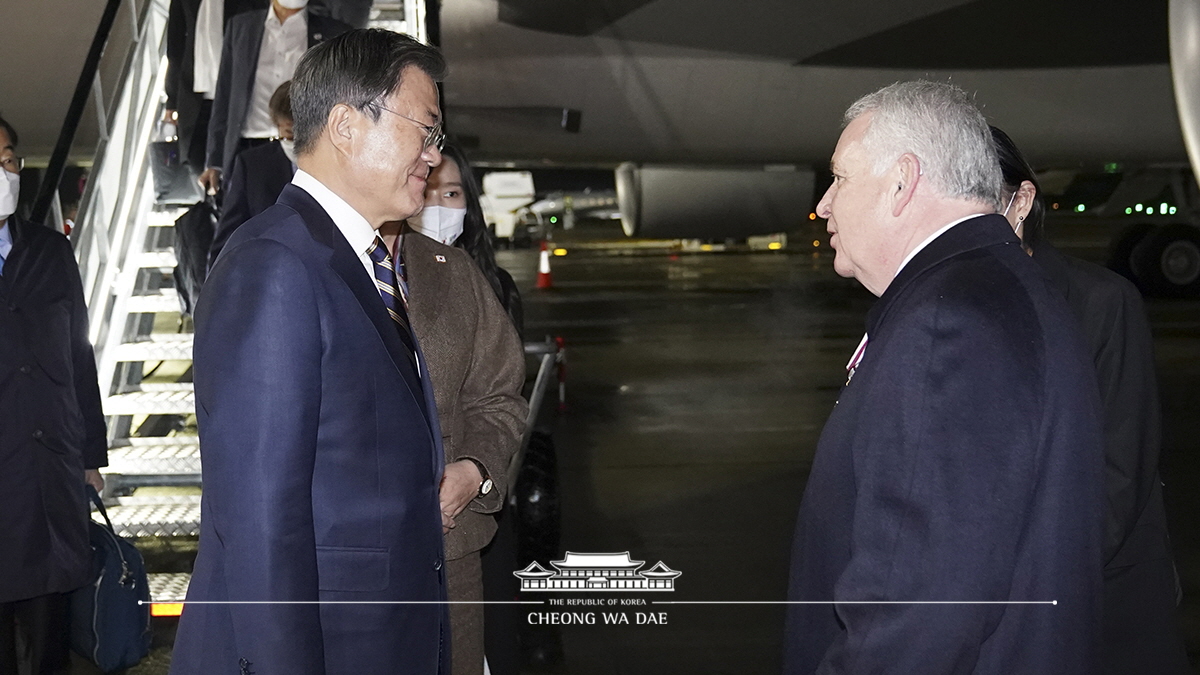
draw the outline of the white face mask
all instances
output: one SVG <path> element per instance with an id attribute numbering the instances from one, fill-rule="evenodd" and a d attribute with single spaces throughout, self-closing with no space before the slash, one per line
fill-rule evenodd
<path id="1" fill-rule="evenodd" d="M 16 212 L 20 189 L 20 176 L 4 169 L 0 168 L 0 224 L 5 221 Z"/>
<path id="2" fill-rule="evenodd" d="M 287 9 L 302 9 L 306 7 L 308 3 L 308 0 L 277 0 L 281 6 Z"/>
<path id="3" fill-rule="evenodd" d="M 444 244 L 451 245 L 461 236 L 466 212 L 466 208 L 453 208 L 435 205 L 426 207 L 419 213 L 408 220 L 409 225 L 418 232 Z"/>
<path id="4" fill-rule="evenodd" d="M 294 140 L 284 139 L 280 139 L 281 148 L 286 156 L 293 164 L 296 164 L 296 157 L 294 147 Z"/>

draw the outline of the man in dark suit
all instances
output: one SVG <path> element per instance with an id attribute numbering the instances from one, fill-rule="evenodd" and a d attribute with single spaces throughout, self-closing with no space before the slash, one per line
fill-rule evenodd
<path id="1" fill-rule="evenodd" d="M 63 234 L 15 217 L 21 161 L 15 154 L 18 139 L 15 130 L 0 117 L 0 409 L 4 417 L 0 425 L 0 599 L 0 673 L 17 673 L 16 634 L 19 626 L 33 673 L 65 672 L 67 665 L 67 594 L 90 581 L 91 553 L 88 536 L 89 511 L 84 482 L 102 491 L 104 482 L 97 469 L 107 464 L 106 434 L 93 351 L 88 339 L 87 313 L 79 271 L 70 244 Z"/>
<path id="2" fill-rule="evenodd" d="M 437 50 L 392 32 L 355 30 L 316 46 L 301 59 L 291 86 L 299 170 L 276 204 L 237 230 L 215 263 L 197 309 L 194 363 L 204 482 L 200 546 L 187 599 L 221 604 L 189 604 L 183 612 L 172 661 L 173 674 L 232 672 L 369 675 L 440 673 L 448 666 L 443 543 L 438 487 L 443 471 L 441 436 L 428 372 L 408 323 L 394 264 L 376 232 L 384 223 L 406 218 L 421 210 L 427 173 L 440 162 L 441 121 L 436 84 L 445 67 Z"/>
<path id="3" fill-rule="evenodd" d="M 867 333 L 849 365 L 849 378 L 822 433 L 800 510 L 793 550 L 785 659 L 787 673 L 1095 673 L 1098 667 L 1103 496 L 1103 461 L 1097 384 L 1085 346 L 1068 308 L 997 211 L 1001 176 L 988 127 L 966 93 L 948 84 L 907 81 L 866 96 L 850 108 L 832 163 L 834 181 L 816 211 L 827 220 L 838 274 L 854 277 L 880 298 L 867 317 Z"/>
<path id="4" fill-rule="evenodd" d="M 177 124 L 180 153 L 197 172 L 204 170 L 208 126 L 215 86 L 213 78 L 219 67 L 220 47 L 224 25 L 234 16 L 245 11 L 266 10 L 270 0 L 172 0 L 169 8 L 167 36 L 166 110 L 168 119 Z M 215 12 L 197 22 L 203 5 L 206 11 Z M 197 50 L 197 37 L 202 42 L 201 47 Z M 197 83 L 197 72 L 202 81 Z"/>
<path id="5" fill-rule="evenodd" d="M 271 116 L 279 131 L 280 138 L 261 146 L 249 149 L 237 156 L 227 187 L 220 218 L 208 256 L 208 269 L 212 267 L 229 238 L 238 227 L 276 203 L 278 196 L 295 175 L 293 122 L 290 99 L 290 81 L 281 84 L 270 100 Z"/>
<path id="6" fill-rule="evenodd" d="M 243 150 L 269 142 L 277 134 L 270 122 L 269 99 L 280 84 L 291 79 L 296 64 L 306 49 L 342 33 L 350 28 L 337 20 L 309 13 L 303 0 L 271 0 L 271 6 L 266 11 L 246 12 L 235 17 L 227 23 L 207 139 L 207 168 L 199 180 L 211 195 L 217 191 L 222 175 L 232 169 L 235 156 Z"/>

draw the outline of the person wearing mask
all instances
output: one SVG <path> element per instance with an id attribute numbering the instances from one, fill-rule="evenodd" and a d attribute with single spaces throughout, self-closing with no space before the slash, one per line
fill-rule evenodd
<path id="1" fill-rule="evenodd" d="M 1161 414 L 1155 372 L 1152 336 L 1141 295 L 1130 281 L 1110 270 L 1061 253 L 1044 239 L 1044 207 L 1039 194 L 1041 190 L 1032 168 L 1010 137 L 1001 129 L 991 128 L 1002 170 L 1004 214 L 1025 247 L 1067 301 L 1084 334 L 1097 373 L 1104 410 L 1105 477 L 1107 498 L 1104 547 L 1104 611 L 1101 672 L 1107 675 L 1178 674 L 1191 673 L 1176 612 L 1177 587 L 1158 466 L 1161 447 Z"/>
<path id="2" fill-rule="evenodd" d="M 290 80 L 278 86 L 270 101 L 271 118 L 278 130 L 278 138 L 264 145 L 247 150 L 237 156 L 229 179 L 220 217 L 208 258 L 208 270 L 212 267 L 228 239 L 238 227 L 274 204 L 285 186 L 292 180 L 296 170 L 294 147 L 293 121 L 290 98 Z"/>
<path id="3" fill-rule="evenodd" d="M 209 194 L 216 194 L 226 173 L 233 168 L 233 162 L 239 152 L 270 142 L 278 132 L 270 117 L 269 100 L 282 83 L 291 79 L 299 60 L 306 50 L 349 29 L 346 24 L 331 18 L 311 14 L 306 10 L 307 0 L 272 0 L 268 10 L 242 13 L 229 20 L 225 33 L 207 137 L 207 167 L 198 180 Z"/>
<path id="4" fill-rule="evenodd" d="M 69 241 L 59 232 L 16 217 L 22 161 L 16 154 L 18 134 L 9 123 L 0 117 L 0 404 L 4 417 L 0 427 L 0 585 L 0 673 L 65 673 L 68 666 L 68 618 L 67 593 L 89 583 L 93 567 L 88 530 L 90 515 L 85 483 L 102 492 L 105 483 L 98 469 L 107 465 L 107 439 L 93 350 L 88 338 L 88 316 L 79 270 Z M 17 644 L 25 645 L 26 661 L 18 667 Z"/>
<path id="5" fill-rule="evenodd" d="M 268 9 L 269 0 L 171 0 L 168 12 L 167 43 L 166 51 L 168 62 L 165 85 L 166 99 L 165 121 L 177 124 L 180 155 L 199 173 L 204 170 L 208 125 L 219 67 L 224 28 L 229 19 L 243 12 Z"/>
<path id="6" fill-rule="evenodd" d="M 480 675 L 484 668 L 484 607 L 480 550 L 487 546 L 498 529 L 495 515 L 506 501 L 508 466 L 523 434 L 528 407 L 521 394 L 526 371 L 521 341 L 493 286 L 469 254 L 455 245 L 468 235 L 464 228 L 471 206 L 466 185 L 473 179 L 461 151 L 447 146 L 443 151 L 444 161 L 429 174 L 424 210 L 408 220 L 408 230 L 397 222 L 383 228 L 384 240 L 400 262 L 406 284 L 406 302 L 414 330 L 428 363 L 441 427 L 446 469 L 440 488 L 442 513 L 452 521 L 445 531 L 447 587 L 450 609 L 452 667 L 454 675 Z"/>

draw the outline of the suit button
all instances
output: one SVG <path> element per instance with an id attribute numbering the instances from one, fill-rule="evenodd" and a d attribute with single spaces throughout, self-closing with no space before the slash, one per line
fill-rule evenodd
<path id="1" fill-rule="evenodd" d="M 436 571 L 440 571 L 442 567 L 442 561 L 439 559 L 434 562 L 433 569 Z"/>
<path id="2" fill-rule="evenodd" d="M 19 372 L 23 374 L 29 374 L 32 370 L 30 366 L 28 365 L 23 365 L 19 368 Z"/>
<path id="3" fill-rule="evenodd" d="M 33 439 L 41 439 L 44 435 L 43 431 L 39 429 L 35 430 L 32 434 Z"/>

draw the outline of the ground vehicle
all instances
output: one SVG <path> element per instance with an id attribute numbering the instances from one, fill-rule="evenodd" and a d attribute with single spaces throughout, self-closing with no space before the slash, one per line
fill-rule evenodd
<path id="1" fill-rule="evenodd" d="M 1192 297 L 1200 295 L 1200 191 L 1192 172 L 1186 165 L 1160 165 L 1132 168 L 1111 164 L 1097 172 L 1073 170 L 1044 172 L 1039 175 L 1047 208 L 1046 228 L 1047 238 L 1072 254 L 1106 265 L 1134 281 L 1145 294 L 1166 297 Z"/>

